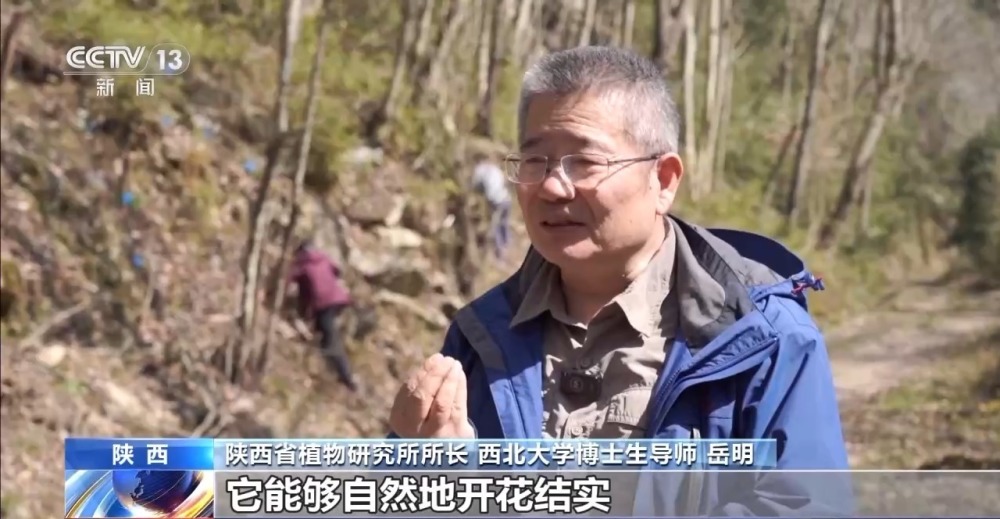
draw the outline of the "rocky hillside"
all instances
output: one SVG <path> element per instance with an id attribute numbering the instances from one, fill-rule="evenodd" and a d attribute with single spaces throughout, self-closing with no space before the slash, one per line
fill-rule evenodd
<path id="1" fill-rule="evenodd" d="M 447 317 L 461 304 L 450 254 L 455 217 L 447 214 L 444 193 L 413 184 L 410 165 L 383 158 L 377 150 L 357 147 L 342 158 L 335 197 L 308 195 L 300 228 L 347 267 L 348 282 L 359 302 L 342 325 L 363 392 L 348 394 L 326 370 L 310 337 L 299 335 L 289 318 L 281 320 L 265 374 L 252 391 L 229 385 L 211 363 L 233 327 L 241 276 L 240 263 L 248 226 L 248 200 L 256 188 L 261 159 L 239 128 L 207 117 L 196 102 L 169 107 L 135 105 L 128 110 L 92 99 L 93 85 L 46 73 L 45 51 L 23 54 L 3 98 L 0 240 L 2 256 L 2 440 L 3 517 L 56 517 L 62 488 L 60 440 L 67 435 L 366 436 L 384 435 L 387 411 L 401 375 L 439 345 Z M 271 213 L 287 198 L 290 185 L 280 183 Z M 484 273 L 483 284 L 504 275 L 500 271 Z M 276 243 L 264 252 L 269 262 L 279 253 Z M 270 225 L 283 225 L 279 215 Z"/>

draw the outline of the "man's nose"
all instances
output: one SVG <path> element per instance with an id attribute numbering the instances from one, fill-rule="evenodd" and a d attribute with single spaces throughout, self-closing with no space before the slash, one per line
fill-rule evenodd
<path id="1" fill-rule="evenodd" d="M 554 167 L 543 180 L 538 188 L 538 196 L 544 200 L 552 202 L 568 200 L 574 198 L 575 194 L 574 186 L 561 167 Z"/>

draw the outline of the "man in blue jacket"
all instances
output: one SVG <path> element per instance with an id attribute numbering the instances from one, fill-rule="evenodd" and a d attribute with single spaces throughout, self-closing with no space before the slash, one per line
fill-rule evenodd
<path id="1" fill-rule="evenodd" d="M 798 258 L 776 242 L 747 232 L 702 229 L 669 214 L 685 171 L 678 153 L 679 116 L 659 70 L 644 58 L 627 51 L 603 47 L 584 47 L 550 54 L 533 66 L 524 76 L 519 111 L 519 152 L 505 158 L 505 171 L 516 192 L 532 247 L 517 273 L 458 312 L 440 353 L 429 358 L 398 391 L 389 421 L 396 436 L 411 438 L 727 438 L 776 439 L 778 469 L 835 470 L 848 468 L 832 376 L 823 337 L 806 310 L 805 288 L 822 288 Z M 680 486 L 666 478 L 648 477 L 639 482 L 636 513 L 737 515 L 834 514 L 850 500 L 845 480 L 772 473 L 757 473 Z M 675 503 L 694 489 L 695 503 L 682 508 Z"/>

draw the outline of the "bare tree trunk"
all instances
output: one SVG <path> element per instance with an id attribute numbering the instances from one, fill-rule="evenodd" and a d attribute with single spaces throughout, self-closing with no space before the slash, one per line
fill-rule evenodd
<path id="1" fill-rule="evenodd" d="M 861 200 L 861 213 L 859 223 L 859 230 L 863 233 L 867 233 L 870 227 L 871 206 L 872 200 L 872 193 L 876 176 L 874 172 L 870 172 L 866 175 Z"/>
<path id="2" fill-rule="evenodd" d="M 783 37 L 782 48 L 783 57 L 779 75 L 782 92 L 781 96 L 783 109 L 788 110 L 791 104 L 791 94 L 794 81 L 795 45 L 795 32 L 794 15 L 789 12 L 789 22 L 786 26 Z"/>
<path id="3" fill-rule="evenodd" d="M 280 99 L 277 105 L 277 112 L 279 133 L 287 131 L 288 125 L 288 101 L 289 89 L 294 66 L 294 49 L 299 39 L 302 20 L 302 0 L 286 0 L 284 32 L 282 43 L 283 47 L 278 95 Z M 289 49 L 286 55 L 283 49 Z"/>
<path id="4" fill-rule="evenodd" d="M 514 31 L 519 9 L 519 0 L 499 0 L 498 5 L 493 5 L 493 17 L 491 21 L 491 52 L 493 61 L 499 64 L 507 64 L 511 62 L 511 50 L 514 46 Z"/>
<path id="5" fill-rule="evenodd" d="M 592 39 L 594 27 L 596 20 L 597 0 L 586 0 L 582 22 L 579 30 L 577 44 L 579 46 L 584 46 L 589 45 Z"/>
<path id="6" fill-rule="evenodd" d="M 484 136 L 493 136 L 492 117 L 493 101 L 497 84 L 497 71 L 501 54 L 500 43 L 503 19 L 507 0 L 494 0 L 492 11 L 483 8 L 483 29 L 479 53 L 480 78 L 476 119 L 475 132 Z"/>
<path id="7" fill-rule="evenodd" d="M 732 94 L 734 79 L 734 67 L 736 49 L 734 47 L 736 24 L 734 19 L 733 0 L 723 0 L 723 5 L 725 17 L 720 48 L 720 89 L 718 111 L 716 118 L 718 122 L 718 128 L 715 140 L 714 166 L 709 191 L 713 190 L 720 176 L 724 175 L 727 150 L 727 137 L 731 114 Z"/>
<path id="8" fill-rule="evenodd" d="M 654 24 L 654 38 L 653 59 L 663 71 L 671 71 L 675 69 L 675 58 L 680 45 L 684 22 L 682 18 L 685 7 L 686 0 L 656 0 Z"/>
<path id="9" fill-rule="evenodd" d="M 836 202 L 820 228 L 817 239 L 817 248 L 824 251 L 834 246 L 850 209 L 859 198 L 866 184 L 866 177 L 870 172 L 871 162 L 886 124 L 902 101 L 907 87 L 914 77 L 918 62 L 911 62 L 904 68 L 901 62 L 901 16 L 902 4 L 901 0 L 883 0 L 886 11 L 886 20 L 881 24 L 886 36 L 884 57 L 880 58 L 884 66 L 872 109 L 867 118 L 865 129 L 858 138 L 846 171 Z"/>
<path id="10" fill-rule="evenodd" d="M 441 107 L 443 103 L 445 86 L 442 84 L 448 60 L 464 25 L 468 18 L 471 10 L 469 4 L 470 0 L 456 0 L 451 15 L 443 32 L 440 43 L 437 48 L 430 66 L 427 80 L 418 84 L 421 94 L 428 94 L 435 96 L 434 101 L 437 106 Z"/>
<path id="11" fill-rule="evenodd" d="M 2 39 L 2 55 L 0 55 L 0 93 L 5 92 L 6 88 L 7 82 L 12 72 L 13 63 L 19 41 L 18 37 L 21 29 L 26 18 L 27 12 L 25 8 L 18 8 L 11 13 L 10 19 L 5 29 Z"/>
<path id="12" fill-rule="evenodd" d="M 492 13 L 487 4 L 484 0 L 479 0 L 477 4 L 479 28 L 476 50 L 477 62 L 476 61 L 477 93 L 477 99 L 481 100 L 488 94 L 489 88 L 489 67 L 491 59 L 490 45 L 491 41 L 491 25 Z"/>
<path id="13" fill-rule="evenodd" d="M 861 27 L 863 10 L 860 6 L 854 5 L 853 10 L 854 15 L 852 21 L 852 37 L 847 45 L 848 61 L 847 70 L 845 75 L 846 89 L 846 98 L 847 108 L 852 116 L 856 110 L 855 105 L 855 99 L 858 82 L 857 77 L 858 73 L 859 55 L 859 49 L 862 48 L 862 40 L 860 36 L 863 32 Z"/>
<path id="14" fill-rule="evenodd" d="M 432 50 L 436 45 L 439 32 L 438 27 L 434 22 L 437 4 L 437 0 L 424 0 L 422 7 L 415 43 L 412 47 L 413 51 L 410 60 L 410 69 L 409 76 L 415 85 L 411 92 L 410 102 L 419 101 L 420 97 L 418 84 L 426 80 L 432 60 Z"/>
<path id="15" fill-rule="evenodd" d="M 669 60 L 665 54 L 670 43 L 670 38 L 671 34 L 670 27 L 670 9 L 672 0 L 655 0 L 653 27 L 653 46 L 651 58 L 661 69 L 666 70 L 668 65 Z"/>
<path id="16" fill-rule="evenodd" d="M 899 37 L 896 34 L 896 27 L 889 27 L 893 22 L 890 18 L 889 8 L 885 2 L 879 2 L 876 11 L 874 44 L 872 48 L 874 65 L 873 69 L 876 84 L 883 88 L 889 79 L 889 51 L 893 44 L 892 40 Z M 860 213 L 857 220 L 857 230 L 859 234 L 863 234 L 867 231 L 870 214 L 871 192 L 874 181 L 874 174 L 863 174 L 863 183 L 857 203 Z M 849 101 L 853 101 L 854 94 L 853 89 L 848 89 Z M 855 58 L 853 53 L 850 58 Z"/>
<path id="17" fill-rule="evenodd" d="M 488 30 L 483 30 L 483 9 L 489 7 L 481 5 L 484 0 L 477 0 L 469 5 L 469 16 L 456 37 L 455 51 L 447 63 L 447 72 L 439 90 L 439 99 L 438 110 L 447 126 L 457 129 L 456 116 L 463 118 L 462 127 L 470 131 L 475 122 L 476 103 L 488 82 L 488 77 L 483 73 L 489 71 L 481 66 L 487 62 L 488 55 L 483 46 L 484 41 L 488 40 Z M 469 108 L 470 103 L 472 107 L 471 115 Z"/>
<path id="18" fill-rule="evenodd" d="M 435 30 L 433 23 L 437 0 L 423 0 L 418 33 L 414 47 L 414 62 L 423 62 L 428 55 Z"/>
<path id="19" fill-rule="evenodd" d="M 523 67 L 526 60 L 526 55 L 534 40 L 534 31 L 531 31 L 534 0 L 520 0 L 517 7 L 514 35 L 512 42 L 512 54 L 516 63 Z"/>
<path id="20" fill-rule="evenodd" d="M 925 223 L 927 219 L 925 206 L 926 200 L 921 197 L 916 200 L 914 211 L 914 223 L 916 227 L 916 233 L 922 261 L 925 266 L 930 264 L 931 251 L 930 244 L 930 240 L 928 236 Z"/>
<path id="21" fill-rule="evenodd" d="M 250 230 L 245 248 L 242 269 L 244 275 L 238 320 L 242 341 L 252 341 L 252 329 L 255 322 L 257 303 L 257 290 L 262 249 L 266 234 L 266 219 L 263 214 L 288 128 L 288 99 L 294 56 L 294 51 L 298 38 L 301 21 L 301 0 L 286 0 L 284 8 L 284 24 L 281 48 L 281 65 L 274 109 L 274 127 L 266 155 L 266 160 L 260 184 L 250 211 Z M 239 347 L 238 342 L 231 345 L 227 355 L 226 370 L 231 379 L 237 375 L 231 370 L 235 365 L 237 355 L 231 349 Z"/>
<path id="22" fill-rule="evenodd" d="M 635 23 L 635 5 L 634 0 L 624 0 L 624 4 L 622 8 L 623 12 L 623 19 L 621 27 L 621 45 L 627 48 L 631 48 L 633 44 L 634 29 Z"/>
<path id="23" fill-rule="evenodd" d="M 291 198 L 290 203 L 291 207 L 289 221 L 283 232 L 280 253 L 276 270 L 277 275 L 272 278 L 275 284 L 269 292 L 273 294 L 271 304 L 271 308 L 266 327 L 265 339 L 251 364 L 257 373 L 261 373 L 266 366 L 270 344 L 273 339 L 275 318 L 280 312 L 287 290 L 286 262 L 290 252 L 292 237 L 296 229 L 301 212 L 301 200 L 304 190 L 304 182 L 317 110 L 326 43 L 330 31 L 331 3 L 324 4 L 317 41 L 310 72 L 306 104 L 306 113 L 303 134 L 300 138 Z"/>
<path id="24" fill-rule="evenodd" d="M 617 2 L 612 5 L 612 20 L 610 24 L 610 45 L 613 47 L 622 47 L 622 39 L 624 32 L 624 4 L 625 0 L 622 0 L 622 4 L 619 6 Z M 599 14 L 604 17 L 604 12 Z"/>
<path id="25" fill-rule="evenodd" d="M 896 93 L 889 90 L 884 90 L 878 93 L 872 112 L 868 116 L 864 131 L 859 137 L 845 173 L 841 188 L 833 209 L 827 217 L 819 232 L 816 249 L 825 250 L 833 246 L 852 205 L 857 199 L 864 186 L 863 180 L 868 171 L 879 141 L 888 119 Z"/>
<path id="26" fill-rule="evenodd" d="M 475 258 L 478 258 L 478 246 L 474 227 L 469 217 L 470 212 L 469 199 L 461 193 L 455 192 L 448 196 L 447 203 L 449 212 L 455 215 L 453 248 L 451 258 L 459 293 L 466 299 L 470 299 L 475 296 L 475 282 L 479 269 Z"/>
<path id="27" fill-rule="evenodd" d="M 708 59 L 705 84 L 705 105 L 701 120 L 701 136 L 704 140 L 699 139 L 701 145 L 697 150 L 698 158 L 694 172 L 694 178 L 691 183 L 692 193 L 695 199 L 701 198 L 711 189 L 715 155 L 715 140 L 718 135 L 718 118 L 719 76 L 719 42 L 721 34 L 722 18 L 722 0 L 710 0 L 708 7 Z"/>
<path id="28" fill-rule="evenodd" d="M 822 73 L 825 67 L 827 44 L 833 22 L 833 15 L 836 11 L 838 0 L 820 0 L 815 25 L 813 56 L 810 65 L 807 93 L 799 127 L 801 131 L 796 147 L 793 165 L 792 180 L 784 210 L 787 228 L 792 228 L 799 217 L 803 195 L 809 177 L 811 161 L 809 155 L 811 151 L 811 140 Z"/>
<path id="29" fill-rule="evenodd" d="M 708 134 L 704 153 L 700 153 L 699 165 L 703 167 L 702 175 L 705 193 L 711 193 L 715 186 L 716 177 L 719 173 L 719 153 L 725 151 L 719 149 L 719 141 L 722 135 L 722 128 L 724 124 L 722 120 L 725 110 L 726 85 L 728 81 L 729 65 L 728 61 L 731 57 L 732 50 L 729 46 L 731 42 L 730 34 L 734 28 L 730 20 L 732 0 L 715 0 L 716 4 L 712 22 L 715 26 L 714 36 L 715 46 L 715 60 L 709 59 L 709 64 L 715 72 L 711 93 L 712 97 L 711 111 L 706 107 L 705 117 Z"/>
<path id="30" fill-rule="evenodd" d="M 715 112 L 717 91 L 720 38 L 721 20 L 722 16 L 721 9 L 721 0 L 709 0 L 709 18 L 708 55 L 707 72 L 705 90 L 705 103 L 704 120 L 707 124 Z"/>
<path id="31" fill-rule="evenodd" d="M 771 206 L 778 189 L 780 174 L 786 159 L 791 148 L 798 130 L 797 124 L 794 124 L 788 131 L 782 141 L 778 155 L 767 179 L 764 190 L 764 206 Z"/>
<path id="32" fill-rule="evenodd" d="M 501 21 L 501 26 L 508 27 L 513 27 L 515 24 L 519 8 L 517 0 L 509 0 L 504 2 L 504 7 L 502 10 L 503 15 Z"/>
<path id="33" fill-rule="evenodd" d="M 415 43 L 418 19 L 415 1 L 403 2 L 404 9 L 402 25 L 397 44 L 392 79 L 380 106 L 367 123 L 364 133 L 370 140 L 374 140 L 382 126 L 394 117 L 401 95 L 408 68 L 408 57 L 412 54 L 410 50 Z"/>
<path id="34" fill-rule="evenodd" d="M 891 27 L 889 27 L 890 21 L 886 19 L 889 15 L 888 9 L 885 3 L 880 1 L 877 5 L 875 19 L 875 31 L 874 44 L 872 48 L 872 63 L 874 63 L 874 71 L 876 85 L 882 85 L 887 82 L 886 72 L 887 74 L 886 65 L 888 61 L 888 54 L 890 51 L 889 42 Z"/>
<path id="35" fill-rule="evenodd" d="M 581 0 L 564 0 L 553 4 L 544 1 L 540 2 L 542 6 L 548 6 L 555 11 L 555 21 L 552 25 L 550 33 L 555 36 L 547 39 L 547 43 L 555 39 L 559 47 L 568 47 L 576 35 L 574 32 L 573 26 L 576 19 L 576 13 L 578 5 Z"/>
<path id="36" fill-rule="evenodd" d="M 693 1 L 688 1 L 684 3 L 685 49 L 683 76 L 685 124 L 685 141 L 684 145 L 686 169 L 693 172 L 698 172 L 698 149 L 696 139 L 696 106 L 695 78 L 697 62 L 697 48 L 698 44 L 696 22 L 696 8 Z M 698 179 L 694 179 L 691 183 L 692 187 L 697 184 Z"/>

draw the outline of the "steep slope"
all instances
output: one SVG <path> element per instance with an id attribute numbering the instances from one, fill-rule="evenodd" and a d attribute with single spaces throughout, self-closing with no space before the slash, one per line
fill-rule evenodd
<path id="1" fill-rule="evenodd" d="M 327 371 L 310 337 L 301 337 L 289 319 L 281 319 L 267 369 L 252 391 L 230 385 L 212 363 L 232 329 L 241 278 L 239 265 L 248 227 L 247 207 L 257 185 L 259 145 L 242 136 L 241 129 L 209 117 L 194 103 L 178 107 L 149 104 L 123 108 L 92 100 L 92 85 L 32 72 L 45 64 L 37 60 L 10 83 L 4 96 L 0 159 L 0 251 L 2 255 L 3 342 L 0 400 L 3 496 L 0 507 L 3 517 L 55 517 L 61 514 L 61 439 L 68 435 L 363 436 L 384 435 L 386 414 L 400 377 L 439 346 L 447 313 L 462 303 L 455 290 L 444 193 L 425 185 L 415 189 L 416 176 L 405 165 L 388 160 L 372 162 L 345 159 L 330 195 L 306 200 L 301 230 L 347 266 L 348 283 L 359 302 L 342 325 L 363 392 L 355 396 L 345 391 Z M 271 226 L 277 235 L 284 221 L 290 182 L 283 180 L 276 184 Z M 265 265 L 274 265 L 278 246 L 272 242 L 265 251 Z M 483 278 L 504 276 L 486 265 Z M 275 273 L 265 270 L 262 285 Z M 355 155 L 377 155 L 361 148 Z"/>

